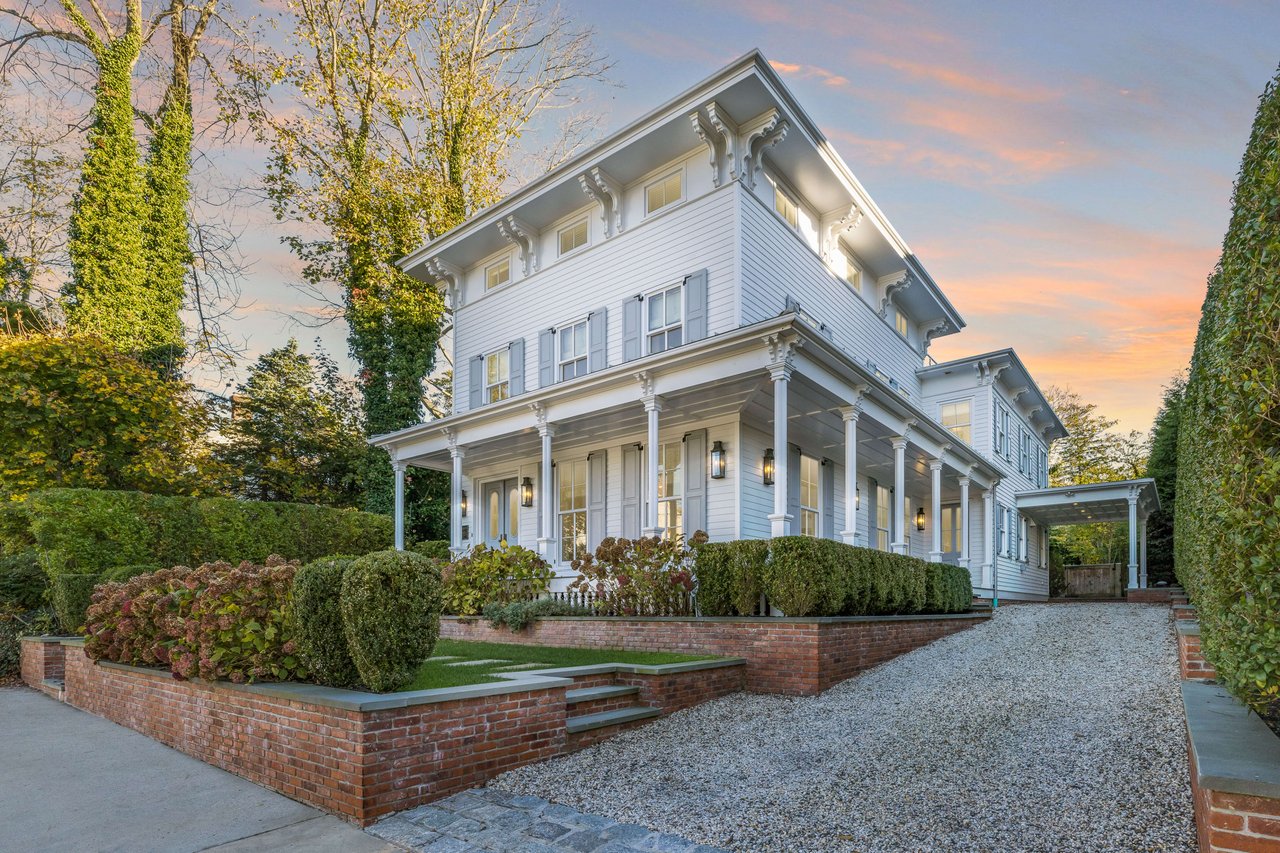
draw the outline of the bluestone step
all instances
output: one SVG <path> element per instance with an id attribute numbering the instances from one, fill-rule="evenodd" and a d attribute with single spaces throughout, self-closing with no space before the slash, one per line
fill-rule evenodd
<path id="1" fill-rule="evenodd" d="M 573 734 L 614 725 L 660 716 L 660 709 L 639 705 L 626 708 L 568 718 L 566 728 L 568 734 Z"/>
<path id="2" fill-rule="evenodd" d="M 639 693 L 639 686 L 629 685 L 605 685 L 601 686 L 574 689 L 566 691 L 565 697 L 568 704 L 581 703 L 596 700 L 612 698 Z"/>

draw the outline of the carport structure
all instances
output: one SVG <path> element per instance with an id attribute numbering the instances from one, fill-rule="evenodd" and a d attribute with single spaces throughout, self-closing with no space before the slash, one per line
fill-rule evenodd
<path id="1" fill-rule="evenodd" d="M 1160 508 L 1154 478 L 1141 478 L 1129 480 L 1090 484 L 1064 486 L 1017 493 L 1016 505 L 1019 512 L 1039 525 L 1048 526 L 1102 523 L 1127 523 L 1129 535 L 1128 589 L 1147 588 L 1147 520 L 1150 514 Z"/>

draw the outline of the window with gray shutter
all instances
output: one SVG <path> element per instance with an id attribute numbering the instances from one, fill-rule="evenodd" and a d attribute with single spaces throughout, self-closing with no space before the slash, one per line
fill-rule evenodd
<path id="1" fill-rule="evenodd" d="M 544 329 L 539 334 L 538 348 L 539 378 L 539 388 L 545 388 L 554 384 L 556 375 L 556 358 L 555 335 L 554 329 Z"/>
<path id="2" fill-rule="evenodd" d="M 469 409 L 474 410 L 480 408 L 483 400 L 484 382 L 484 356 L 478 355 L 471 359 L 469 373 Z"/>
<path id="3" fill-rule="evenodd" d="M 607 368 L 607 308 L 601 307 L 588 316 L 589 338 L 589 360 L 588 369 L 590 373 Z"/>
<path id="4" fill-rule="evenodd" d="M 821 533 L 824 538 L 837 539 L 835 507 L 835 465 L 831 460 L 823 459 L 821 464 L 822 514 L 823 520 Z"/>
<path id="5" fill-rule="evenodd" d="M 708 463 L 706 430 L 699 430 L 685 435 L 684 444 L 685 489 L 684 496 L 684 531 L 686 538 L 692 537 L 695 532 L 707 530 L 707 479 Z"/>
<path id="6" fill-rule="evenodd" d="M 510 356 L 509 367 L 510 396 L 522 395 L 525 391 L 525 340 L 521 338 L 509 344 Z"/>
<path id="7" fill-rule="evenodd" d="M 789 536 L 799 533 L 801 506 L 800 498 L 801 486 L 801 452 L 798 446 L 790 445 L 788 449 L 787 496 L 787 512 L 792 518 L 788 532 Z"/>
<path id="8" fill-rule="evenodd" d="M 622 486 L 621 495 L 622 525 L 621 534 L 624 538 L 635 539 L 639 537 L 643 528 L 642 517 L 642 451 L 640 445 L 629 445 L 622 448 Z"/>
<path id="9" fill-rule="evenodd" d="M 685 323 L 684 338 L 686 342 L 700 340 L 708 336 L 708 271 L 703 269 L 685 278 Z"/>
<path id="10" fill-rule="evenodd" d="M 587 507 L 587 550 L 593 552 L 605 537 L 606 529 L 607 473 L 607 451 L 602 450 L 591 453 L 588 458 Z"/>

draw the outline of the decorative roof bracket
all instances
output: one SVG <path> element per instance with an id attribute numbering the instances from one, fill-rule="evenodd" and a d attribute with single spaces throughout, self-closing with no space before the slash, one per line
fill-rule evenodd
<path id="1" fill-rule="evenodd" d="M 755 189 L 756 173 L 760 170 L 764 150 L 775 145 L 784 139 L 789 129 L 789 123 L 776 108 L 771 108 L 743 125 L 740 134 L 742 141 L 742 162 L 739 177 L 747 188 Z"/>
<path id="2" fill-rule="evenodd" d="M 839 239 L 845 234 L 857 228 L 863 222 L 864 214 L 858 205 L 854 202 L 846 212 L 835 214 L 826 224 L 824 230 L 825 245 L 824 258 L 828 264 L 834 263 Z"/>
<path id="3" fill-rule="evenodd" d="M 527 277 L 538 271 L 537 246 L 539 232 L 527 223 L 514 216 L 509 216 L 504 220 L 498 220 L 499 232 L 511 243 L 517 246 L 523 267 L 523 274 Z"/>
<path id="4" fill-rule="evenodd" d="M 903 270 L 896 279 L 890 281 L 886 284 L 879 311 L 879 315 L 882 319 L 887 317 L 887 310 L 890 304 L 895 301 L 899 294 L 915 283 L 915 276 L 908 270 Z"/>
<path id="5" fill-rule="evenodd" d="M 599 206 L 606 239 L 621 233 L 624 229 L 621 184 L 606 172 L 598 167 L 593 168 L 579 176 L 578 180 L 585 194 L 594 199 Z"/>

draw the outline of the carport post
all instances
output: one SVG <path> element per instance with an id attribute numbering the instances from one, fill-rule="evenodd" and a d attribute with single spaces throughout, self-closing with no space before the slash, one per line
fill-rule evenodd
<path id="1" fill-rule="evenodd" d="M 1145 513 L 1140 520 L 1140 544 L 1139 567 L 1139 584 L 1141 588 L 1147 588 L 1148 584 L 1147 569 L 1147 552 L 1148 520 Z"/>
<path id="2" fill-rule="evenodd" d="M 1136 489 L 1130 489 L 1128 500 L 1129 563 L 1128 568 L 1129 580 L 1128 589 L 1138 589 L 1138 495 Z"/>

